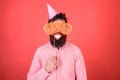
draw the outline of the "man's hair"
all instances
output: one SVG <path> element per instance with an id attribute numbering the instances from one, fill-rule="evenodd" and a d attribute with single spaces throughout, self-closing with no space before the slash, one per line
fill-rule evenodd
<path id="1" fill-rule="evenodd" d="M 64 20 L 67 24 L 67 19 L 65 14 L 63 13 L 59 13 L 57 14 L 52 18 L 48 20 L 48 23 L 53 22 L 59 19 L 62 20 Z"/>

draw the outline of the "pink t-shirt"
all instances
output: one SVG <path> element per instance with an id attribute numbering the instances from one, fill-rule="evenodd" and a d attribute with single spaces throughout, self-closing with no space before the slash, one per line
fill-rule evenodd
<path id="1" fill-rule="evenodd" d="M 29 71 L 27 75 L 27 80 L 87 80 L 86 71 L 84 60 L 81 52 L 79 48 L 73 44 L 68 42 L 66 42 L 66 44 L 62 47 L 58 49 L 54 47 L 49 43 L 42 46 L 38 48 L 35 54 Z M 44 67 L 47 61 L 50 57 L 52 57 L 53 56 L 57 56 L 57 68 L 50 73 L 46 72 Z"/>

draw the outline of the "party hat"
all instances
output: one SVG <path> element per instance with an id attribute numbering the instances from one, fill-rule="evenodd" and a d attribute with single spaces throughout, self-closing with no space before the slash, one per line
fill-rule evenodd
<path id="1" fill-rule="evenodd" d="M 47 3 L 48 12 L 49 16 L 49 19 L 53 18 L 57 13 L 58 12 Z"/>

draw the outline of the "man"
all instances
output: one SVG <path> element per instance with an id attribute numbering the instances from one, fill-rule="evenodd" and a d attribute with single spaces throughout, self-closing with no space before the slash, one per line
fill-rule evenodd
<path id="1" fill-rule="evenodd" d="M 44 27 L 44 31 L 48 34 L 50 35 L 50 42 L 44 45 L 40 46 L 37 50 L 35 54 L 29 71 L 27 75 L 27 80 L 87 80 L 86 71 L 83 57 L 81 52 L 79 48 L 73 44 L 66 41 L 67 35 L 68 34 L 71 32 L 72 27 L 71 25 L 67 23 L 67 19 L 65 15 L 66 14 L 61 13 L 57 13 L 56 15 L 49 19 L 48 24 L 47 23 Z"/>

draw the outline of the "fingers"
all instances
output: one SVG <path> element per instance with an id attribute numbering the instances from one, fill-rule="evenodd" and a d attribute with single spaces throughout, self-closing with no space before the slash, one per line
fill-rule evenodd
<path id="1" fill-rule="evenodd" d="M 45 68 L 47 72 L 49 72 L 56 68 L 57 66 L 57 58 L 55 56 L 51 56 L 53 57 L 50 57 L 48 61 L 46 63 Z"/>
<path id="2" fill-rule="evenodd" d="M 52 62 L 56 62 L 57 60 L 58 59 L 54 56 L 52 56 L 49 60 Z"/>
<path id="3" fill-rule="evenodd" d="M 54 65 L 57 65 L 57 61 L 55 61 L 51 63 Z"/>
<path id="4" fill-rule="evenodd" d="M 57 64 L 57 61 L 55 57 L 52 61 L 51 59 L 51 63 L 55 65 Z"/>
<path id="5" fill-rule="evenodd" d="M 57 60 L 56 56 L 52 56 L 50 59 L 51 62 L 56 68 L 57 64 Z"/>
<path id="6" fill-rule="evenodd" d="M 50 59 L 51 61 L 57 58 L 55 57 L 57 56 L 54 56 L 50 57 Z"/>

